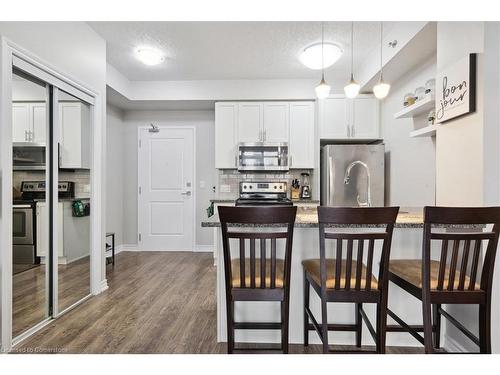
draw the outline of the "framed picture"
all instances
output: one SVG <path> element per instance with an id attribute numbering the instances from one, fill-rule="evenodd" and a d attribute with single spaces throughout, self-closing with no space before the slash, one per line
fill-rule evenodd
<path id="1" fill-rule="evenodd" d="M 436 93 L 435 97 L 436 119 L 436 123 L 443 123 L 450 120 L 476 111 L 476 54 L 470 54 L 437 74 L 436 79 Z"/>

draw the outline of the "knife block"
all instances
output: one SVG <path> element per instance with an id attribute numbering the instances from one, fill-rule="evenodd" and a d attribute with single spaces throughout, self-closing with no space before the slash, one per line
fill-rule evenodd
<path id="1" fill-rule="evenodd" d="M 300 199 L 300 188 L 291 188 L 291 199 Z"/>

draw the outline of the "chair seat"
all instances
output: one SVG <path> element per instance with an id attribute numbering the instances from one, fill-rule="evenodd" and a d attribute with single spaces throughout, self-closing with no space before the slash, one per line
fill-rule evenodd
<path id="1" fill-rule="evenodd" d="M 320 259 L 310 259 L 302 261 L 302 264 L 306 272 L 310 274 L 314 282 L 321 286 L 320 269 Z M 336 266 L 336 259 L 326 259 L 327 275 L 326 285 L 327 289 L 331 289 L 335 288 Z M 351 267 L 350 288 L 353 289 L 356 287 L 356 274 L 357 262 L 353 260 L 351 263 Z M 347 260 L 342 260 L 342 270 L 340 280 L 340 288 L 344 289 L 346 285 L 346 277 L 345 273 L 347 269 Z M 361 276 L 360 289 L 365 289 L 366 285 L 366 277 L 367 271 L 366 266 L 362 264 Z M 378 281 L 372 274 L 371 281 L 371 289 L 378 289 Z"/>
<path id="2" fill-rule="evenodd" d="M 395 275 L 413 285 L 419 288 L 422 288 L 422 279 L 421 275 L 422 269 L 422 259 L 399 259 L 389 261 L 389 272 Z M 431 290 L 437 290 L 439 267 L 439 261 L 431 261 L 431 276 L 430 284 Z M 443 284 L 443 290 L 448 288 L 449 276 L 450 271 L 449 267 L 446 266 Z M 454 290 L 458 289 L 459 282 L 458 269 L 456 275 L 454 282 Z M 465 278 L 464 289 L 468 289 L 471 281 L 467 275 Z M 475 285 L 475 291 L 480 290 L 480 286 L 477 282 Z"/>
<path id="3" fill-rule="evenodd" d="M 232 288 L 242 288 L 240 273 L 240 258 L 236 258 L 231 261 L 232 283 Z M 275 288 L 283 288 L 284 282 L 284 260 L 280 259 L 276 259 L 276 265 Z M 245 258 L 245 287 L 250 289 L 251 283 L 250 262 L 250 258 Z M 256 257 L 255 264 L 255 285 L 257 288 L 261 287 L 261 276 L 260 259 Z M 265 284 L 266 288 L 271 288 L 271 260 L 266 258 L 266 271 Z"/>

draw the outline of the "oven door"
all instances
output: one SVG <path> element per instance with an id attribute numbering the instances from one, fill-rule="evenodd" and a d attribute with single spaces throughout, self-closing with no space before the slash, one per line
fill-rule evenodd
<path id="1" fill-rule="evenodd" d="M 33 209 L 31 205 L 13 205 L 13 245 L 34 245 L 34 238 L 33 215 Z"/>

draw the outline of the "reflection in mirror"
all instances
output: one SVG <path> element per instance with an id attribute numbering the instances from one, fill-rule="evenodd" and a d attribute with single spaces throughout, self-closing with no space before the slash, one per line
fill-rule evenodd
<path id="1" fill-rule="evenodd" d="M 91 130 L 90 111 L 90 105 L 60 90 L 58 97 L 59 141 L 59 176 L 58 187 L 59 191 L 58 214 L 58 230 L 59 236 L 58 245 L 58 313 L 63 311 L 90 294 L 90 217 L 91 213 L 90 202 L 90 183 L 91 148 L 90 137 Z"/>
<path id="2" fill-rule="evenodd" d="M 13 261 L 12 300 L 12 334 L 15 338 L 49 317 L 49 285 L 48 278 L 49 214 L 46 204 L 46 142 L 48 131 L 48 91 L 45 84 L 22 72 L 13 70 L 12 91 L 13 176 L 13 222 L 13 236 L 12 257 Z"/>

